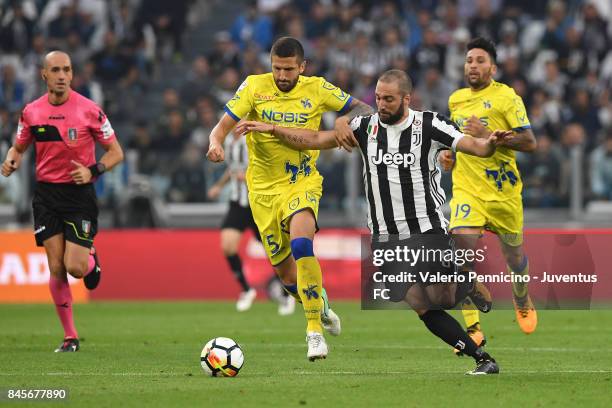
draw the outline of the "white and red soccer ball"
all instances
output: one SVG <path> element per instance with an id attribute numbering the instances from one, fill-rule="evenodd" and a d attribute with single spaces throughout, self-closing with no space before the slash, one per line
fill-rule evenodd
<path id="1" fill-rule="evenodd" d="M 201 365 L 205 373 L 214 377 L 232 377 L 236 376 L 242 367 L 244 362 L 244 355 L 239 345 L 232 339 L 224 337 L 218 337 L 210 340 L 204 347 L 201 353 Z"/>

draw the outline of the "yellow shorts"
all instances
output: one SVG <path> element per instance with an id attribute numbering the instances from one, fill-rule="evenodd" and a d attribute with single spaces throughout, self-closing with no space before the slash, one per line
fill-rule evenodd
<path id="1" fill-rule="evenodd" d="M 291 216 L 298 212 L 310 209 L 317 220 L 318 214 L 319 202 L 322 195 L 322 177 L 316 177 L 312 180 L 300 180 L 281 194 L 271 195 L 249 193 L 249 200 L 254 220 L 260 233 L 265 251 L 272 265 L 276 266 L 286 259 L 291 253 L 289 230 L 289 223 Z"/>
<path id="2" fill-rule="evenodd" d="M 520 196 L 503 201 L 484 201 L 465 191 L 458 189 L 453 189 L 453 197 L 450 202 L 451 216 L 449 230 L 464 227 L 487 229 L 497 234 L 504 243 L 511 246 L 517 246 L 522 245 L 523 239 L 523 214 L 522 197 Z"/>

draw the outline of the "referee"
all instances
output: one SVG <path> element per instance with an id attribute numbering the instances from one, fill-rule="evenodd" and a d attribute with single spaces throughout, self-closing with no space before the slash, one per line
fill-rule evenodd
<path id="1" fill-rule="evenodd" d="M 377 114 L 356 117 L 350 124 L 353 131 L 352 145 L 360 150 L 364 164 L 364 181 L 369 208 L 368 225 L 374 239 L 373 247 L 383 247 L 390 236 L 403 240 L 392 243 L 420 248 L 446 250 L 450 249 L 445 230 L 447 224 L 441 210 L 445 197 L 439 183 L 441 177 L 436 157 L 445 148 L 483 157 L 492 156 L 497 144 L 510 136 L 511 132 L 495 131 L 485 140 L 463 135 L 449 120 L 434 112 L 410 110 L 411 79 L 402 70 L 388 70 L 378 80 L 375 91 Z M 452 308 L 467 296 L 484 312 L 491 309 L 490 295 L 484 285 L 470 282 L 442 283 L 422 280 L 411 285 L 397 285 L 390 288 L 392 300 L 405 300 L 418 315 L 430 332 L 476 360 L 476 368 L 466 374 L 498 374 L 499 367 L 491 356 L 475 344 L 458 322 L 443 309 Z M 235 132 L 242 134 L 249 131 L 268 132 L 295 149 L 325 149 L 343 145 L 336 131 L 318 131 L 280 127 L 273 124 L 254 122 L 246 122 L 238 125 Z M 438 272 L 451 276 L 455 270 L 436 260 L 415 265 L 422 271 Z M 391 266 L 405 268 L 407 264 L 397 264 Z"/>
<path id="2" fill-rule="evenodd" d="M 64 340 L 54 352 L 75 352 L 79 350 L 79 337 L 73 320 L 71 291 L 67 279 L 67 274 L 83 280 L 89 290 L 97 288 L 101 272 L 93 246 L 93 240 L 97 232 L 98 210 L 93 182 L 105 172 L 123 160 L 123 153 L 110 123 L 103 111 L 92 101 L 70 89 L 73 73 L 70 56 L 60 51 L 52 51 L 44 57 L 41 75 L 47 86 L 47 93 L 29 104 L 23 109 L 14 143 L 10 149 L 2 165 L 1 174 L 6 178 L 19 168 L 24 152 L 33 142 L 36 152 L 36 185 L 33 198 L 34 234 L 37 246 L 44 246 L 50 271 L 49 287 L 60 320 L 64 330 Z M 95 147 L 96 141 L 106 151 L 97 163 L 95 156 Z"/>

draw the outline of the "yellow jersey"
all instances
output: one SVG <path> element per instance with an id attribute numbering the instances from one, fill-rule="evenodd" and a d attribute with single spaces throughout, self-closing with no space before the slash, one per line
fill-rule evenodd
<path id="1" fill-rule="evenodd" d="M 463 131 L 467 119 L 474 115 L 478 117 L 483 125 L 492 131 L 498 129 L 520 131 L 531 127 L 522 98 L 516 94 L 513 89 L 504 84 L 492 81 L 490 85 L 482 90 L 474 91 L 470 88 L 465 88 L 455 91 L 449 98 L 449 107 L 451 118 L 459 127 Z M 499 147 L 493 156 L 486 158 L 477 157 L 458 152 L 455 167 L 452 174 L 453 178 L 453 190 L 458 189 L 464 190 L 476 196 L 485 201 L 501 201 L 521 195 L 522 183 L 515 158 L 515 151 L 506 147 Z"/>
<path id="2" fill-rule="evenodd" d="M 344 111 L 348 109 L 352 99 L 350 95 L 320 77 L 300 76 L 295 87 L 287 93 L 278 89 L 274 81 L 272 73 L 248 76 L 238 89 L 235 95 L 225 106 L 225 111 L 237 121 L 243 118 L 270 123 L 285 127 L 301 128 L 319 130 L 322 113 L 329 111 Z M 260 194 L 281 194 L 305 177 L 321 178 L 316 168 L 316 161 L 319 155 L 319 150 L 295 150 L 285 145 L 274 136 L 268 133 L 250 132 L 246 139 L 248 148 L 249 162 L 246 177 L 249 192 Z"/>

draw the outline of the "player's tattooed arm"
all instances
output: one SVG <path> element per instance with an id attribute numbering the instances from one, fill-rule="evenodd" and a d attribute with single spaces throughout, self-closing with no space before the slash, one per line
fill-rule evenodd
<path id="1" fill-rule="evenodd" d="M 333 148 L 337 146 L 335 130 L 329 131 L 316 131 L 305 129 L 286 128 L 274 126 L 271 133 L 272 134 L 291 147 L 298 150 L 313 149 L 317 149 L 317 150 Z"/>
<path id="2" fill-rule="evenodd" d="M 336 118 L 334 130 L 336 131 L 335 135 L 337 146 L 345 149 L 350 152 L 353 147 L 357 147 L 358 143 L 349 124 L 351 120 L 358 116 L 366 116 L 375 113 L 374 109 L 365 103 L 355 98 L 353 98 L 346 114 Z"/>
<path id="3" fill-rule="evenodd" d="M 303 135 L 295 134 L 288 129 L 286 129 L 288 131 L 283 132 L 284 129 L 279 128 L 277 132 L 274 132 L 275 129 L 272 130 L 272 134 L 276 136 L 286 143 L 290 145 L 302 148 L 310 148 L 309 144 L 306 140 L 306 137 Z M 310 135 L 311 138 L 314 135 Z"/>
<path id="4" fill-rule="evenodd" d="M 370 115 L 375 113 L 375 111 L 372 107 L 356 98 L 353 98 L 349 106 L 349 110 L 343 115 L 337 118 L 338 119 L 346 121 L 348 124 L 353 119 L 358 116 L 365 116 Z"/>
<path id="5" fill-rule="evenodd" d="M 252 121 L 246 121 L 240 123 L 236 128 L 236 132 L 240 134 L 246 133 L 252 131 L 256 131 L 262 133 L 268 133 L 276 137 L 290 147 L 297 150 L 320 149 L 329 149 L 337 146 L 335 135 L 336 131 L 317 131 L 306 129 L 286 128 L 267 123 Z"/>

